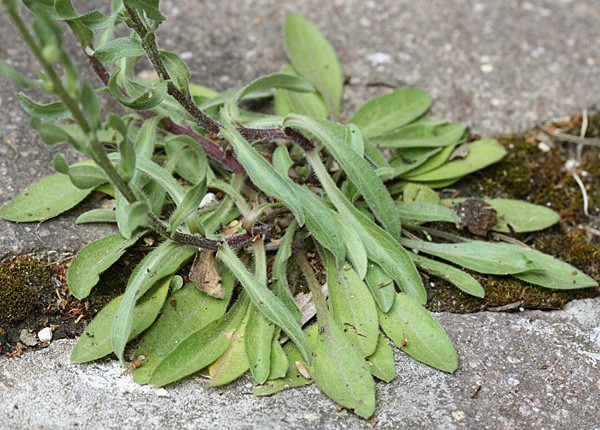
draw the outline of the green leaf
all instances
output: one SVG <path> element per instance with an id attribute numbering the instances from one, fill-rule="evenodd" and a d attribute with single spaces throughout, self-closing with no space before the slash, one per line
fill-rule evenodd
<path id="1" fill-rule="evenodd" d="M 375 352 L 367 358 L 367 362 L 371 371 L 372 375 L 381 380 L 387 382 L 391 382 L 396 375 L 395 362 L 392 349 L 388 340 L 383 334 L 379 333 L 377 346 Z"/>
<path id="2" fill-rule="evenodd" d="M 468 144 L 469 152 L 465 158 L 458 158 L 448 162 L 438 168 L 422 174 L 415 174 L 414 171 L 406 177 L 413 181 L 439 181 L 452 179 L 464 176 L 488 166 L 502 159 L 507 153 L 506 149 L 497 141 L 493 139 L 483 139 Z"/>
<path id="3" fill-rule="evenodd" d="M 30 121 L 29 125 L 38 132 L 44 143 L 48 145 L 53 145 L 64 141 L 68 141 L 72 142 L 75 147 L 77 145 L 76 140 L 71 137 L 71 136 L 62 126 L 50 123 L 46 123 L 42 122 L 39 118 L 32 117 Z"/>
<path id="4" fill-rule="evenodd" d="M 359 349 L 365 358 L 375 352 L 379 330 L 376 305 L 374 300 L 369 290 L 353 269 L 349 265 L 345 265 L 341 270 L 337 269 L 329 257 L 326 261 L 327 279 L 329 294 L 328 303 L 333 316 L 350 339 Z"/>
<path id="5" fill-rule="evenodd" d="M 208 371 L 210 378 L 209 385 L 214 387 L 228 384 L 241 376 L 251 368 L 246 355 L 244 344 L 244 338 L 249 313 L 251 312 L 249 307 L 245 317 L 237 329 L 230 335 L 231 343 L 227 350 L 214 362 L 208 367 Z"/>
<path id="6" fill-rule="evenodd" d="M 119 71 L 117 70 L 112 74 L 108 85 L 108 89 L 116 100 L 123 105 L 129 108 L 137 110 L 146 110 L 151 109 L 159 105 L 165 98 L 167 94 L 167 81 L 155 83 L 152 88 L 147 88 L 135 98 L 131 99 L 123 95 L 118 87 L 117 82 Z"/>
<path id="7" fill-rule="evenodd" d="M 259 282 L 246 268 L 227 244 L 225 244 L 218 250 L 217 254 L 221 259 L 234 274 L 248 294 L 253 303 L 261 312 L 265 317 L 285 331 L 290 338 L 298 347 L 307 361 L 310 361 L 310 355 L 308 341 L 306 337 L 297 323 L 291 311 L 264 285 Z"/>
<path id="8" fill-rule="evenodd" d="M 59 173 L 63 173 L 68 175 L 73 185 L 78 188 L 84 190 L 95 188 L 100 185 L 107 183 L 109 180 L 104 171 L 94 164 L 76 164 L 68 167 L 65 162 L 63 166 L 61 166 L 56 164 L 57 161 L 61 163 L 57 158 L 61 155 L 59 153 L 55 158 L 55 168 Z"/>
<path id="9" fill-rule="evenodd" d="M 309 162 L 330 199 L 340 214 L 346 218 L 357 232 L 365 247 L 369 258 L 381 266 L 387 274 L 391 276 L 402 290 L 418 301 L 424 303 L 426 302 L 426 293 L 420 277 L 406 250 L 388 233 L 377 225 L 353 205 L 340 191 L 330 177 L 315 151 L 310 151 L 307 156 Z"/>
<path id="10" fill-rule="evenodd" d="M 361 106 L 350 119 L 348 122 L 357 125 L 365 137 L 370 138 L 384 135 L 396 130 L 423 115 L 430 107 L 432 100 L 428 92 L 419 88 L 403 88 L 389 93 L 374 97 Z"/>
<path id="11" fill-rule="evenodd" d="M 157 322 L 144 334 L 136 352 L 136 356 L 142 355 L 146 357 L 143 366 L 134 370 L 133 374 L 135 381 L 141 384 L 148 384 L 155 369 L 161 363 L 186 339 L 201 329 L 224 315 L 232 295 L 235 280 L 231 273 L 227 270 L 222 273 L 221 284 L 225 292 L 223 299 L 214 298 L 201 291 L 195 283 L 189 283 L 173 294 L 174 304 L 166 305 Z"/>
<path id="12" fill-rule="evenodd" d="M 82 214 L 75 220 L 75 224 L 98 223 L 116 223 L 116 214 L 114 210 L 104 209 L 92 209 Z"/>
<path id="13" fill-rule="evenodd" d="M 121 295 L 106 305 L 90 323 L 74 347 L 70 357 L 71 362 L 76 363 L 88 362 L 105 356 L 113 352 L 111 340 L 111 329 L 124 296 Z M 169 287 L 170 280 L 168 279 L 163 282 L 158 283 L 141 297 L 133 310 L 133 322 L 129 336 L 132 340 L 152 324 L 163 306 Z"/>
<path id="14" fill-rule="evenodd" d="M 82 81 L 81 86 L 80 93 L 79 97 L 81 105 L 88 117 L 93 129 L 95 129 L 99 125 L 100 121 L 101 107 L 96 93 L 90 85 L 86 81 Z"/>
<path id="15" fill-rule="evenodd" d="M 304 115 L 320 119 L 326 119 L 328 116 L 328 108 L 322 96 L 318 92 L 302 93 L 283 89 L 279 89 L 275 92 L 274 101 L 275 113 L 282 117 L 292 113 Z M 290 65 L 286 65 L 283 69 L 284 73 L 297 74 L 295 70 Z"/>
<path id="16" fill-rule="evenodd" d="M 172 81 L 179 90 L 185 94 L 189 93 L 188 80 L 190 76 L 190 72 L 187 66 L 176 53 L 165 51 L 161 51 L 160 56 L 167 71 Z"/>
<path id="17" fill-rule="evenodd" d="M 273 380 L 269 380 L 263 385 L 256 386 L 253 393 L 257 396 L 261 396 L 270 395 L 289 388 L 305 386 L 314 382 L 312 378 L 313 370 L 311 366 L 305 362 L 299 350 L 294 343 L 288 342 L 283 348 L 285 353 L 287 354 L 288 366 L 286 374 L 282 377 Z M 311 346 L 315 344 L 317 333 L 317 324 L 313 324 L 304 330 Z M 302 368 L 302 374 L 300 371 Z"/>
<path id="18" fill-rule="evenodd" d="M 328 149 L 363 196 L 375 216 L 392 236 L 396 238 L 400 237 L 400 220 L 397 212 L 394 207 L 394 203 L 386 187 L 366 161 L 341 139 L 337 135 L 325 121 L 318 121 L 307 117 L 295 116 L 289 116 L 284 120 L 284 125 L 315 135 Z"/>
<path id="19" fill-rule="evenodd" d="M 479 282 L 470 275 L 462 270 L 449 265 L 414 254 L 411 254 L 411 257 L 418 267 L 430 274 L 449 282 L 464 292 L 473 296 L 481 298 L 485 297 L 485 291 Z"/>
<path id="20" fill-rule="evenodd" d="M 467 126 L 461 123 L 450 123 L 445 121 L 435 120 L 420 120 L 407 125 L 392 133 L 380 136 L 374 139 L 377 146 L 381 148 L 422 148 L 441 147 L 454 144 L 461 140 L 465 134 Z"/>
<path id="21" fill-rule="evenodd" d="M 345 128 L 345 143 L 357 153 L 360 157 L 364 157 L 365 143 L 362 135 L 359 129 L 353 124 L 348 124 Z"/>
<path id="22" fill-rule="evenodd" d="M 412 202 L 408 203 L 400 202 L 397 205 L 398 212 L 400 217 L 403 222 L 409 221 L 424 222 L 434 222 L 439 221 L 455 223 L 455 224 L 460 222 L 459 216 L 455 212 L 450 209 L 435 203 L 419 202 Z"/>
<path id="23" fill-rule="evenodd" d="M 375 405 L 375 385 L 368 366 L 361 354 L 339 326 L 328 310 L 324 315 L 318 315 L 319 332 L 314 347 L 314 379 L 320 390 L 341 406 L 351 409 L 360 417 L 368 418 L 374 413 Z"/>
<path id="24" fill-rule="evenodd" d="M 176 136 L 166 141 L 165 146 L 169 162 L 174 162 L 174 171 L 187 181 L 193 184 L 197 184 L 205 178 L 209 169 L 207 157 L 204 151 L 198 142 L 188 136 Z"/>
<path id="25" fill-rule="evenodd" d="M 179 226 L 184 222 L 187 217 L 197 210 L 200 203 L 206 194 L 207 186 L 205 177 L 203 180 L 191 188 L 186 194 L 182 202 L 173 213 L 169 221 L 169 227 L 170 231 L 176 231 Z"/>
<path id="26" fill-rule="evenodd" d="M 275 294 L 290 311 L 297 321 L 303 316 L 293 298 L 287 278 L 287 264 L 292 254 L 292 245 L 297 226 L 297 224 L 294 220 L 287 229 L 282 239 L 272 267 L 272 274 L 274 281 L 272 284 L 272 288 Z"/>
<path id="27" fill-rule="evenodd" d="M 341 237 L 346 249 L 348 258 L 360 278 L 364 279 L 367 273 L 368 259 L 367 252 L 363 243 L 359 235 L 348 220 L 337 212 L 334 212 L 333 216 L 336 223 L 341 232 Z"/>
<path id="28" fill-rule="evenodd" d="M 458 359 L 456 351 L 445 331 L 433 316 L 423 307 L 404 294 L 398 292 L 395 298 L 394 305 L 388 313 L 379 312 L 380 324 L 385 333 L 400 349 L 414 358 L 428 365 L 443 371 L 453 373 L 458 369 Z"/>
<path id="29" fill-rule="evenodd" d="M 490 230 L 506 233 L 519 233 L 537 231 L 547 228 L 557 223 L 560 219 L 560 215 L 554 211 L 544 206 L 532 204 L 527 202 L 509 199 L 486 199 L 485 202 L 491 206 L 497 212 L 497 220 Z M 467 200 L 462 198 L 460 199 L 448 199 L 441 202 L 446 205 L 452 205 Z"/>
<path id="30" fill-rule="evenodd" d="M 83 190 L 76 187 L 72 184 L 70 179 L 67 175 L 59 174 L 43 177 L 41 180 L 30 186 L 0 209 L 0 217 L 7 220 L 15 222 L 25 222 L 40 221 L 52 218 L 74 207 L 92 192 L 93 188 Z"/>
<path id="31" fill-rule="evenodd" d="M 99 60 L 103 65 L 108 66 L 117 60 L 122 58 L 133 57 L 139 57 L 145 55 L 145 52 L 141 43 L 138 39 L 131 37 L 122 37 L 110 41 L 94 51 L 93 56 Z"/>
<path id="32" fill-rule="evenodd" d="M 46 121 L 55 121 L 68 118 L 72 115 L 70 111 L 63 102 L 54 102 L 46 104 L 41 104 L 34 101 L 24 94 L 22 93 L 17 93 L 16 96 L 24 111 L 33 117 Z"/>
<path id="33" fill-rule="evenodd" d="M 406 174 L 400 175 L 406 179 L 411 180 L 413 176 L 418 176 L 427 173 L 436 169 L 444 164 L 448 159 L 452 153 L 456 148 L 457 145 L 450 145 L 443 148 L 430 157 L 423 163 L 418 166 L 412 169 Z"/>
<path id="34" fill-rule="evenodd" d="M 176 348 L 159 363 L 153 373 L 149 382 L 151 384 L 160 387 L 188 376 L 209 365 L 221 356 L 231 345 L 231 333 L 240 326 L 247 311 L 248 301 L 247 296 L 239 298 L 233 307 L 223 316 L 211 322 L 199 330 L 193 333 L 176 346 Z"/>
<path id="35" fill-rule="evenodd" d="M 419 184 L 407 183 L 404 187 L 403 192 L 403 201 L 409 204 L 412 203 L 419 203 L 440 204 L 440 198 L 437 192 L 427 185 Z"/>
<path id="36" fill-rule="evenodd" d="M 288 150 L 286 146 L 280 145 L 275 150 L 273 153 L 273 166 L 278 173 L 282 176 L 287 176 L 289 170 L 293 164 L 293 161 L 290 156 Z"/>
<path id="37" fill-rule="evenodd" d="M 160 23 L 167 18 L 159 12 L 159 0 L 124 0 L 123 2 L 133 8 L 139 10 L 143 11 L 146 16 L 150 19 Z"/>
<path id="38" fill-rule="evenodd" d="M 124 209 L 125 217 L 125 222 L 127 230 L 133 233 L 140 227 L 148 227 L 150 224 L 150 220 L 148 214 L 150 210 L 147 204 L 140 201 L 128 204 L 127 203 Z"/>
<path id="39" fill-rule="evenodd" d="M 598 282 L 584 273 L 580 270 L 568 264 L 548 255 L 532 249 L 523 249 L 524 253 L 529 260 L 533 262 L 534 269 L 529 272 L 514 274 L 513 276 L 521 280 L 537 285 L 548 288 L 565 290 L 598 286 Z"/>
<path id="40" fill-rule="evenodd" d="M 294 74 L 284 73 L 277 73 L 261 77 L 255 80 L 241 89 L 232 100 L 234 103 L 249 94 L 266 89 L 275 88 L 279 88 L 301 93 L 308 93 L 316 91 L 311 83 L 302 77 Z"/>
<path id="41" fill-rule="evenodd" d="M 472 241 L 460 243 L 433 243 L 424 241 L 408 239 L 401 239 L 401 243 L 406 247 L 413 248 L 422 252 L 433 255 L 479 273 L 503 275 L 520 273 L 537 269 L 524 250 L 516 246 L 502 243 L 495 243 L 476 241 Z"/>
<path id="42" fill-rule="evenodd" d="M 124 296 L 117 313 L 111 333 L 113 349 L 119 359 L 124 363 L 124 349 L 132 331 L 134 315 L 133 310 L 138 299 L 154 284 L 164 278 L 173 274 L 196 253 L 196 248 L 182 245 L 167 240 L 152 251 L 138 265 L 129 280 Z"/>
<path id="43" fill-rule="evenodd" d="M 292 187 L 293 182 L 287 177 L 281 176 L 239 133 L 231 124 L 225 124 L 220 133 L 233 147 L 238 160 L 245 169 L 248 175 L 254 184 L 265 193 L 281 201 L 290 209 L 298 221 L 300 225 L 303 225 L 305 220 L 302 205 Z"/>
<path id="44" fill-rule="evenodd" d="M 292 65 L 298 73 L 310 81 L 323 97 L 333 119 L 339 119 L 343 87 L 342 72 L 334 50 L 328 42 L 314 25 L 298 14 L 290 14 L 285 21 L 283 31 L 284 47 Z"/>
<path id="45" fill-rule="evenodd" d="M 4 60 L 0 58 L 0 75 L 16 83 L 19 87 L 24 89 L 28 89 L 32 87 L 38 87 L 42 84 L 38 81 L 34 81 L 27 78 L 20 72 L 9 65 Z"/>
<path id="46" fill-rule="evenodd" d="M 408 148 L 396 152 L 395 158 L 390 161 L 390 165 L 395 169 L 394 174 L 390 179 L 395 178 L 413 170 L 420 166 L 436 154 L 442 151 L 442 148 Z"/>
<path id="47" fill-rule="evenodd" d="M 268 378 L 272 380 L 275 379 L 284 378 L 287 373 L 289 362 L 288 358 L 284 350 L 279 341 L 280 330 L 278 328 L 272 341 L 271 348 L 271 365 L 270 372 Z"/>
<path id="48" fill-rule="evenodd" d="M 79 252 L 77 258 L 71 264 L 67 272 L 67 282 L 70 291 L 76 298 L 80 300 L 88 296 L 92 288 L 96 285 L 99 280 L 99 275 L 115 263 L 125 252 L 130 247 L 140 238 L 136 236 L 131 239 L 127 240 L 119 234 L 114 234 L 95 241 L 83 247 Z"/>
<path id="49" fill-rule="evenodd" d="M 244 348 L 253 377 L 258 384 L 264 383 L 269 376 L 270 372 L 272 343 L 275 332 L 275 326 L 263 314 L 259 312 L 255 306 L 251 306 L 249 315 L 246 327 L 244 331 Z"/>
<path id="50" fill-rule="evenodd" d="M 372 262 L 369 262 L 368 269 L 365 278 L 365 283 L 369 288 L 373 297 L 380 309 L 384 312 L 388 312 L 394 303 L 395 291 L 393 280 L 393 278 L 386 273 L 380 266 Z"/>

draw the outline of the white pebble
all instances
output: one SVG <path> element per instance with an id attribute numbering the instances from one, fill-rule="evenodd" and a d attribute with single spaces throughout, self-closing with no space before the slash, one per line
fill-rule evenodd
<path id="1" fill-rule="evenodd" d="M 40 342 L 44 342 L 51 341 L 53 336 L 53 333 L 51 328 L 50 327 L 46 327 L 39 331 L 37 336 L 40 341 Z"/>
<path id="2" fill-rule="evenodd" d="M 200 209 L 202 209 L 216 202 L 217 201 L 216 196 L 214 193 L 208 192 L 203 198 L 200 203 L 198 207 Z"/>
<path id="3" fill-rule="evenodd" d="M 159 388 L 155 390 L 155 393 L 157 397 L 169 397 L 169 394 L 167 390 L 163 388 Z"/>
<path id="4" fill-rule="evenodd" d="M 377 52 L 372 54 L 367 55 L 367 59 L 371 62 L 373 66 L 389 63 L 392 61 L 391 57 L 388 53 Z"/>
<path id="5" fill-rule="evenodd" d="M 539 142 L 538 145 L 537 145 L 540 150 L 545 153 L 549 152 L 551 149 L 550 145 L 548 143 L 544 142 Z"/>

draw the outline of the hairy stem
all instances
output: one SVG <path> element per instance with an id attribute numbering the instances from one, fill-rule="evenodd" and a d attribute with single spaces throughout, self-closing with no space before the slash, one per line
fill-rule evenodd
<path id="1" fill-rule="evenodd" d="M 90 144 L 91 154 L 94 161 L 107 175 L 111 181 L 129 202 L 133 202 L 137 200 L 133 192 L 126 182 L 111 163 L 102 145 L 97 139 L 96 135 L 89 123 L 86 117 L 80 108 L 78 103 L 67 91 L 51 63 L 45 59 L 40 48 L 35 41 L 27 28 L 18 11 L 14 1 L 7 1 L 3 2 L 7 7 L 7 10 L 14 24 L 17 28 L 23 39 L 44 70 L 53 85 L 53 90 L 70 111 L 73 118 L 84 133 L 90 137 Z"/>

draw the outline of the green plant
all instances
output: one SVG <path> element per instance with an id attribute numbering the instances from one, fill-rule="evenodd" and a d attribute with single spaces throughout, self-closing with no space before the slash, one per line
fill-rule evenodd
<path id="1" fill-rule="evenodd" d="M 343 86 L 341 70 L 333 49 L 314 26 L 298 15 L 289 16 L 284 26 L 284 45 L 291 63 L 282 72 L 259 78 L 246 86 L 219 94 L 188 81 L 189 71 L 177 54 L 159 50 L 153 34 L 164 19 L 156 0 L 113 0 L 113 14 L 106 16 L 97 11 L 79 15 L 68 0 L 24 0 L 33 14 L 32 35 L 22 19 L 15 0 L 1 2 L 43 70 L 37 80 L 30 80 L 1 60 L 0 73 L 25 88 L 40 88 L 57 100 L 44 105 L 19 92 L 18 99 L 46 144 L 68 141 L 91 159 L 71 166 L 59 154 L 53 162 L 57 174 L 40 180 L 0 209 L 0 217 L 17 222 L 43 221 L 75 206 L 95 190 L 115 198 L 115 210 L 95 209 L 79 216 L 77 223 L 115 222 L 120 232 L 84 246 L 68 271 L 68 285 L 74 297 L 85 298 L 104 272 L 141 238 L 151 233 L 161 237 L 160 243 L 137 265 L 122 295 L 108 304 L 89 325 L 72 352 L 72 361 L 82 363 L 114 353 L 125 364 L 127 342 L 139 336 L 132 373 L 137 382 L 162 386 L 207 368 L 212 385 L 224 385 L 250 370 L 259 396 L 313 382 L 336 402 L 366 419 L 375 409 L 374 379 L 391 381 L 396 373 L 389 339 L 412 357 L 448 373 L 458 368 L 456 350 L 440 325 L 423 306 L 427 297 L 418 270 L 443 278 L 470 294 L 483 296 L 481 284 L 459 267 L 482 273 L 507 275 L 548 288 L 584 288 L 597 283 L 569 265 L 534 250 L 508 244 L 474 240 L 426 227 L 431 222 L 455 224 L 485 236 L 488 229 L 504 232 L 538 230 L 556 223 L 559 217 L 550 209 L 510 200 L 442 201 L 434 190 L 501 159 L 506 151 L 493 139 L 469 141 L 465 125 L 436 119 L 422 119 L 432 101 L 426 90 L 406 87 L 369 100 L 343 125 L 338 123 Z M 62 21 L 72 30 L 102 84 L 97 90 L 79 76 L 62 44 Z M 295 263 L 305 277 L 313 306 L 298 304 L 287 271 Z M 122 115 L 101 112 L 98 96 L 107 92 L 134 113 Z M 247 99 L 274 97 L 275 115 L 245 110 Z M 134 74 L 137 60 L 147 55 L 159 78 L 152 82 Z M 133 30 L 130 36 L 113 38 L 114 27 L 125 24 Z M 179 274 L 182 267 L 193 259 L 188 282 Z M 216 202 L 206 203 L 209 189 L 221 195 Z M 389 149 L 390 157 L 384 157 L 379 148 Z M 301 328 L 316 315 L 316 323 Z"/>

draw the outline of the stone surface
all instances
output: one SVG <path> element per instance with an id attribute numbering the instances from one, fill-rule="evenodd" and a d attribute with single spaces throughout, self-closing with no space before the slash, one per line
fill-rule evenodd
<path id="1" fill-rule="evenodd" d="M 442 1 L 384 0 L 380 1 L 334 0 L 329 2 L 256 0 L 221 2 L 161 1 L 168 18 L 158 37 L 162 48 L 181 52 L 191 66 L 194 81 L 221 90 L 246 83 L 260 75 L 279 70 L 286 60 L 279 37 L 285 13 L 298 12 L 313 20 L 335 47 L 349 82 L 345 89 L 344 116 L 348 117 L 360 103 L 392 86 L 419 85 L 434 95 L 433 115 L 469 123 L 473 132 L 488 135 L 521 131 L 545 119 L 578 111 L 599 102 L 600 10 L 593 2 L 566 0 L 550 2 L 539 0 Z M 477 428 L 600 429 L 597 408 L 600 398 L 600 300 L 573 302 L 565 312 L 528 312 L 513 314 L 438 315 L 458 349 L 462 365 L 456 375 L 442 374 L 397 353 L 398 376 L 392 384 L 378 384 L 377 428 Z M 55 341 L 47 349 L 14 359 L 0 358 L 0 428 L 20 429 L 51 428 L 121 429 L 134 428 L 289 428 L 372 428 L 346 411 L 340 412 L 314 386 L 260 399 L 253 398 L 248 378 L 220 390 L 206 388 L 199 377 L 159 390 L 135 385 L 129 376 L 118 378 L 123 368 L 112 360 L 80 366 L 70 365 L 67 357 L 74 342 Z M 15 87 L 0 79 L 0 206 L 50 170 L 54 153 L 63 151 L 70 162 L 80 157 L 64 145 L 46 148 L 27 126 L 28 120 L 14 97 Z M 73 226 L 76 210 L 66 216 L 38 224 L 11 224 L 0 220 L 0 254 L 30 250 L 71 251 L 113 230 L 105 226 Z M 31 77 L 38 71 L 4 15 L 0 13 L 0 56 Z"/>
<path id="2" fill-rule="evenodd" d="M 569 304 L 566 310 L 558 312 L 529 311 L 509 314 L 487 312 L 469 315 L 438 314 L 438 318 L 450 335 L 458 350 L 461 366 L 456 374 L 448 375 L 423 365 L 396 351 L 397 378 L 389 384 L 377 383 L 377 429 L 483 428 L 488 429 L 598 429 L 597 405 L 600 400 L 600 300 L 584 300 Z M 193 377 L 162 389 L 136 385 L 130 375 L 119 377 L 123 369 L 115 359 L 83 365 L 71 365 L 68 358 L 73 342 L 60 340 L 52 343 L 47 349 L 12 359 L 0 358 L 0 428 L 48 428 L 123 429 L 146 428 L 297 429 L 371 429 L 371 425 L 346 411 L 338 412 L 335 405 L 313 386 L 291 390 L 264 398 L 253 398 L 251 381 L 248 377 L 219 390 L 207 387 L 201 377 Z"/>

